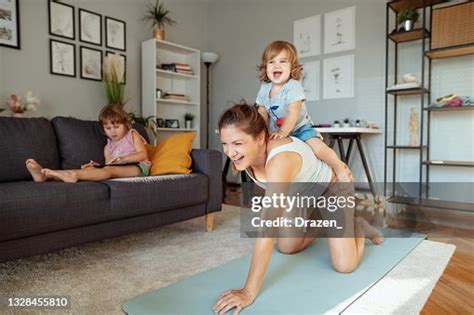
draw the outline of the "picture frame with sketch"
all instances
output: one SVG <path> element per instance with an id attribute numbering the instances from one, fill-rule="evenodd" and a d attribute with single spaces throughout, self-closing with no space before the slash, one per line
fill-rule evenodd
<path id="1" fill-rule="evenodd" d="M 75 45 L 71 43 L 64 42 L 54 39 L 50 39 L 50 70 L 51 74 L 72 77 L 76 77 L 75 61 L 76 57 L 75 50 Z"/>
<path id="2" fill-rule="evenodd" d="M 165 119 L 165 128 L 173 128 L 178 129 L 179 127 L 179 120 L 175 119 Z"/>
<path id="3" fill-rule="evenodd" d="M 102 81 L 102 64 L 103 62 L 102 51 L 88 47 L 80 46 L 80 77 L 83 79 L 93 80 L 98 81 Z"/>
<path id="4" fill-rule="evenodd" d="M 49 34 L 55 36 L 61 37 L 73 40 L 75 40 L 75 23 L 74 6 L 63 3 L 50 1 L 48 3 L 49 25 Z"/>
<path id="5" fill-rule="evenodd" d="M 105 19 L 105 44 L 106 48 L 124 51 L 126 51 L 126 22 L 106 16 Z"/>
<path id="6" fill-rule="evenodd" d="M 0 0 L 0 46 L 4 46 L 10 48 L 21 49 L 20 44 L 20 33 L 19 10 L 19 0 Z"/>
<path id="7" fill-rule="evenodd" d="M 100 46 L 102 45 L 102 15 L 83 9 L 79 9 L 79 41 Z"/>

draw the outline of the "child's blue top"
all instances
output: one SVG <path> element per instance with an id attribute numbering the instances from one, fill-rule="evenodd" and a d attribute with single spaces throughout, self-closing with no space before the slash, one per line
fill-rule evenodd
<path id="1" fill-rule="evenodd" d="M 286 117 L 288 114 L 288 105 L 297 101 L 302 101 L 301 110 L 295 126 L 293 130 L 295 130 L 306 124 L 314 125 L 309 115 L 304 101 L 306 98 L 302 84 L 298 80 L 290 79 L 283 87 L 278 94 L 273 97 L 270 97 L 270 91 L 272 86 L 272 82 L 263 82 L 260 87 L 256 100 L 257 105 L 264 106 L 269 114 L 270 120 L 269 126 L 270 132 L 278 131 L 277 119 Z"/>

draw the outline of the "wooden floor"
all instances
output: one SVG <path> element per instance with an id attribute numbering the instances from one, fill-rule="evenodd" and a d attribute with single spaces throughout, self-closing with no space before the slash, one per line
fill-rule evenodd
<path id="1" fill-rule="evenodd" d="M 468 230 L 425 223 L 416 224 L 416 231 L 427 234 L 429 240 L 447 243 L 455 245 L 456 249 L 447 267 L 435 287 L 430 297 L 422 310 L 421 314 L 474 314 L 474 232 Z M 228 188 L 226 192 L 225 204 L 240 206 L 240 188 Z"/>

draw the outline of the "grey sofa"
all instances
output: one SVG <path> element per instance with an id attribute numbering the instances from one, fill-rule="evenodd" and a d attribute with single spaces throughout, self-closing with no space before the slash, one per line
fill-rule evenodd
<path id="1" fill-rule="evenodd" d="M 57 169 L 77 168 L 91 159 L 103 164 L 103 149 L 106 139 L 99 124 L 94 121 L 84 121 L 72 118 L 56 117 L 50 121 L 44 118 L 14 118 L 0 117 L 0 262 L 52 251 L 107 238 L 206 215 L 207 220 L 212 219 L 212 213 L 221 210 L 222 189 L 221 168 L 221 155 L 218 151 L 206 150 L 192 150 L 193 172 L 188 175 L 168 175 L 108 180 L 100 182 L 80 182 L 73 184 L 49 181 L 42 183 L 34 183 L 24 164 L 27 158 L 34 158 L 45 167 Z M 143 128 L 135 126 L 142 135 L 148 138 Z"/>

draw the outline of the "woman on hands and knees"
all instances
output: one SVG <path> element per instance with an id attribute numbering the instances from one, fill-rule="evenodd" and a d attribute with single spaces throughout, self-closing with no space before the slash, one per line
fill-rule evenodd
<path id="1" fill-rule="evenodd" d="M 280 195 L 288 195 L 291 186 L 295 183 L 317 183 L 326 187 L 322 195 L 328 195 L 335 191 L 334 187 L 339 181 L 333 169 L 326 163 L 317 158 L 310 147 L 302 141 L 294 137 L 271 139 L 264 119 L 259 113 L 257 107 L 244 104 L 237 104 L 223 113 L 219 121 L 220 136 L 224 152 L 233 162 L 238 171 L 246 171 L 253 181 L 265 187 L 265 196 Z M 240 310 L 253 303 L 258 294 L 273 251 L 273 245 L 276 240 L 279 252 L 286 254 L 293 254 L 303 250 L 311 244 L 315 238 L 305 235 L 286 238 L 276 237 L 271 234 L 256 238 L 255 245 L 248 275 L 243 288 L 235 290 L 229 290 L 222 293 L 213 307 L 213 311 L 219 314 L 223 314 L 230 310 L 235 308 L 234 314 L 238 314 Z M 383 240 L 382 235 L 361 218 L 355 218 L 353 209 L 341 209 L 344 220 L 345 237 L 336 237 L 328 236 L 327 241 L 333 269 L 338 272 L 347 273 L 356 269 L 363 256 L 365 238 L 369 238 L 374 244 L 380 244 Z M 287 211 L 276 212 L 278 216 L 287 215 Z M 270 213 L 262 212 L 261 216 L 266 216 Z"/>

